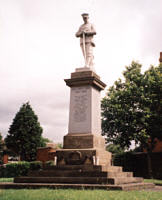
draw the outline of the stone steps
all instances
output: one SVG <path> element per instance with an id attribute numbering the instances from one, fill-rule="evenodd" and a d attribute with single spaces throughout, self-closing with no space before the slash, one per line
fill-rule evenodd
<path id="1" fill-rule="evenodd" d="M 155 185 L 152 183 L 133 183 L 129 184 L 117 185 L 105 184 L 107 185 L 101 184 L 72 184 L 50 183 L 18 183 L 2 182 L 4 183 L 0 183 L 0 189 L 37 189 L 42 188 L 59 189 L 82 189 L 96 189 L 113 190 L 122 190 L 126 191 L 135 190 L 152 189 L 154 189 Z"/>
<path id="2" fill-rule="evenodd" d="M 111 178 L 111 182 L 109 179 L 109 183 L 116 185 L 124 184 L 137 183 L 142 183 L 143 182 L 143 178 L 139 177 L 120 177 L 116 178 Z"/>
<path id="3" fill-rule="evenodd" d="M 114 166 L 100 165 L 59 165 L 55 166 L 50 166 L 44 167 L 44 170 L 76 170 L 89 171 L 93 170 L 92 171 L 96 170 L 96 171 L 117 172 L 122 172 L 122 167 L 118 166 Z"/>
<path id="4" fill-rule="evenodd" d="M 88 165 L 63 165 L 51 166 L 47 166 L 43 168 L 46 170 L 96 170 L 101 171 L 103 166 L 99 165 L 90 165 L 86 164 Z"/>
<path id="5" fill-rule="evenodd" d="M 108 178 L 119 177 L 133 177 L 133 172 L 108 172 L 107 176 Z"/>
<path id="6" fill-rule="evenodd" d="M 112 184 L 117 185 L 122 184 L 135 183 L 139 183 L 143 182 L 143 178 L 129 177 L 110 178 L 105 177 L 16 177 L 14 180 L 15 183 L 64 183 L 64 184 L 68 183 L 73 184 Z"/>
<path id="7" fill-rule="evenodd" d="M 115 172 L 123 172 L 122 167 L 118 166 L 105 166 L 107 165 L 101 167 L 102 169 L 102 171 Z"/>
<path id="8" fill-rule="evenodd" d="M 133 173 L 131 172 L 102 172 L 102 171 L 100 172 L 96 170 L 92 171 L 88 171 L 74 170 L 54 170 L 41 170 L 39 171 L 33 171 L 29 172 L 28 176 L 33 177 L 31 176 L 38 177 L 105 177 L 109 178 L 118 177 L 133 177 Z"/>

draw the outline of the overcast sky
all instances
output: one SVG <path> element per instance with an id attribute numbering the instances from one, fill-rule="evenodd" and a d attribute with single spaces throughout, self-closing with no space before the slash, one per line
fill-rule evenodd
<path id="1" fill-rule="evenodd" d="M 147 69 L 152 65 L 158 65 L 159 54 L 162 49 L 162 0 L 0 0 L 0 131 L 5 137 L 13 119 L 23 103 L 29 101 L 33 109 L 38 116 L 40 124 L 43 128 L 43 136 L 47 137 L 55 142 L 62 142 L 63 136 L 67 133 L 68 125 L 69 99 L 70 89 L 65 85 L 64 78 L 70 78 L 70 73 L 75 71 L 75 68 L 83 67 L 83 59 L 79 45 L 79 39 L 75 38 L 75 34 L 82 22 L 81 13 L 86 12 L 90 13 L 90 20 L 95 26 L 98 34 L 95 36 L 96 46 L 94 54 L 95 56 L 95 68 L 97 73 L 107 85 L 107 88 L 112 85 L 114 81 L 121 77 L 126 65 L 130 64 L 132 60 L 139 61 L 143 66 L 143 70 Z"/>

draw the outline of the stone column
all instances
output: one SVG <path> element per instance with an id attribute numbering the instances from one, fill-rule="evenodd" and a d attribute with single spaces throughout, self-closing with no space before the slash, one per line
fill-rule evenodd
<path id="1" fill-rule="evenodd" d="M 81 149 L 88 148 L 105 148 L 105 141 L 101 134 L 101 112 L 100 103 L 101 105 L 100 98 L 100 91 L 104 89 L 106 85 L 101 81 L 99 76 L 94 72 L 86 68 L 82 68 L 71 74 L 71 79 L 65 79 L 66 84 L 71 88 L 70 100 L 69 123 L 68 130 L 68 134 L 64 138 L 64 149 L 73 149 L 77 148 Z"/>

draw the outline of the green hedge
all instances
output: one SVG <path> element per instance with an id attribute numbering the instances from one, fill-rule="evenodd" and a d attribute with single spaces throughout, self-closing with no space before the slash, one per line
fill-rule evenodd
<path id="1" fill-rule="evenodd" d="M 46 161 L 45 164 L 45 166 L 54 166 L 54 161 L 52 160 L 48 161 Z"/>
<path id="2" fill-rule="evenodd" d="M 113 164 L 117 166 L 122 166 L 124 171 L 130 171 L 134 170 L 134 167 L 136 163 L 136 161 L 137 160 L 133 159 L 133 153 L 131 152 L 124 152 L 116 154 L 113 156 Z"/>
<path id="3" fill-rule="evenodd" d="M 38 170 L 42 169 L 42 162 L 40 161 L 33 161 L 31 162 L 30 163 L 30 170 Z"/>
<path id="4" fill-rule="evenodd" d="M 35 161 L 31 162 L 21 161 L 22 162 L 10 163 L 9 163 L 5 165 L 0 167 L 0 177 L 9 177 L 26 176 L 28 174 L 29 170 L 40 170 L 42 167 L 42 163 L 39 161 Z"/>
<path id="5" fill-rule="evenodd" d="M 126 152 L 114 155 L 113 156 L 113 164 L 117 166 L 122 166 L 124 171 L 132 171 L 134 174 L 134 176 L 148 178 L 152 178 L 149 176 L 148 169 L 148 164 L 147 153 L 141 152 L 137 153 L 133 152 Z M 155 153 L 155 152 L 150 155 L 151 161 L 152 170 L 152 174 L 155 179 L 162 179 L 162 152 L 159 152 Z"/>

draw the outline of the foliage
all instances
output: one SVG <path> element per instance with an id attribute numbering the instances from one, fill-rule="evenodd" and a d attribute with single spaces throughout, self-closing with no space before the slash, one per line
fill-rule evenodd
<path id="1" fill-rule="evenodd" d="M 53 142 L 47 138 L 45 138 L 41 136 L 40 148 L 41 147 L 46 147 L 47 143 Z"/>
<path id="2" fill-rule="evenodd" d="M 123 170 L 124 171 L 128 171 L 133 172 L 134 176 L 147 178 L 151 178 L 153 177 L 156 179 L 162 179 L 162 167 L 161 163 L 162 152 L 155 152 L 150 155 L 151 165 L 151 175 L 149 169 L 150 171 L 148 160 L 148 153 L 141 152 L 139 153 L 135 153 L 134 151 L 131 151 L 127 152 L 120 153 L 113 155 L 113 165 L 118 166 L 122 166 Z"/>
<path id="3" fill-rule="evenodd" d="M 1 167 L 2 174 L 0 175 L 3 177 L 10 177 L 23 176 L 27 175 L 28 172 L 30 168 L 30 163 L 25 161 L 21 161 L 23 162 L 10 163 L 6 164 L 3 168 Z"/>
<path id="4" fill-rule="evenodd" d="M 61 149 L 63 148 L 63 144 L 61 143 L 57 143 L 56 146 L 56 148 Z"/>
<path id="5" fill-rule="evenodd" d="M 9 163 L 3 166 L 0 166 L 0 177 L 9 177 L 26 176 L 28 174 L 29 170 L 38 170 L 42 169 L 42 162 L 38 161 L 29 162 L 25 161 L 19 161 L 21 162 Z"/>
<path id="6" fill-rule="evenodd" d="M 141 146 L 137 146 L 131 151 L 136 152 L 143 152 L 143 148 Z"/>
<path id="7" fill-rule="evenodd" d="M 32 161 L 36 159 L 36 151 L 39 146 L 40 148 L 41 143 L 41 139 L 42 129 L 39 122 L 38 121 L 38 117 L 37 117 L 28 102 L 27 104 L 23 104 L 19 111 L 16 115 L 11 126 L 10 126 L 8 134 L 5 140 L 7 147 L 21 157 L 21 160 L 28 161 Z"/>
<path id="8" fill-rule="evenodd" d="M 162 186 L 162 180 L 156 179 L 144 179 L 144 182 L 149 183 L 155 183 L 153 184 L 158 185 Z"/>
<path id="9" fill-rule="evenodd" d="M 13 178 L 0 178 L 0 182 L 13 182 Z"/>
<path id="10" fill-rule="evenodd" d="M 141 65 L 135 62 L 131 62 L 133 63 L 127 67 L 123 74 L 124 76 L 124 82 L 120 79 L 111 87 L 109 89 L 106 97 L 102 101 L 102 134 L 107 136 L 107 142 L 113 142 L 114 144 L 118 144 L 123 148 L 129 148 L 133 139 L 136 145 L 147 148 L 148 152 L 153 150 L 155 143 L 155 138 L 162 139 L 162 80 L 162 65 L 155 67 L 151 66 L 143 75 L 141 72 Z M 148 146 L 148 138 L 152 142 Z"/>
<path id="11" fill-rule="evenodd" d="M 54 166 L 54 161 L 52 160 L 48 161 L 46 161 L 45 164 L 45 166 Z"/>
<path id="12" fill-rule="evenodd" d="M 116 144 L 109 144 L 105 147 L 107 148 L 105 149 L 113 154 L 121 153 L 124 152 L 124 149 L 122 148 L 121 147 L 119 144 L 115 145 Z"/>
<path id="13" fill-rule="evenodd" d="M 31 190 L 26 189 L 22 190 L 23 189 L 17 189 L 15 190 L 12 189 L 8 190 L 4 190 L 0 192 L 0 199 L 3 200 L 11 200 L 9 199 L 16 200 L 33 200 L 37 199 L 42 200 L 77 200 L 87 200 L 91 199 L 96 200 L 110 200 L 108 199 L 115 200 L 138 200 L 136 199 L 143 200 L 162 200 L 162 192 L 152 191 L 117 191 L 97 190 L 82 190 L 62 189 L 57 190 L 43 189 L 38 189 L 40 190 L 34 189 L 29 189 Z"/>
<path id="14" fill-rule="evenodd" d="M 40 161 L 32 161 L 34 162 L 30 162 L 30 170 L 38 170 L 42 168 L 42 162 Z"/>
<path id="15" fill-rule="evenodd" d="M 123 167 L 123 171 L 133 171 L 134 173 L 134 168 L 136 168 L 136 159 L 134 159 L 133 152 L 131 151 L 127 152 L 122 152 L 114 155 L 113 158 L 113 165 L 117 166 L 121 166 Z"/>

